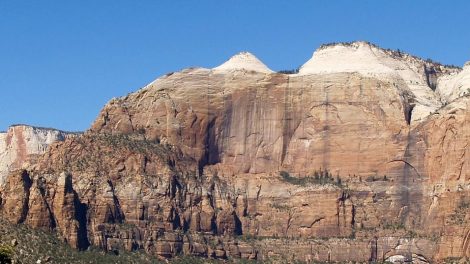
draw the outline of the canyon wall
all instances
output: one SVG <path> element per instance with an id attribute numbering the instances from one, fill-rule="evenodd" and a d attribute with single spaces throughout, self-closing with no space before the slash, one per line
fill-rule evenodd
<path id="1" fill-rule="evenodd" d="M 365 42 L 324 47 L 296 74 L 274 73 L 251 54 L 241 53 L 215 69 L 193 68 L 165 75 L 137 92 L 110 101 L 102 110 L 90 129 L 82 135 L 55 142 L 30 165 L 11 173 L 1 190 L 1 215 L 15 223 L 25 223 L 33 227 L 57 231 L 63 239 L 76 248 L 83 249 L 93 245 L 111 251 L 143 249 L 150 254 L 165 258 L 182 254 L 224 259 L 230 257 L 264 260 L 277 258 L 286 261 L 392 261 L 435 262 L 470 256 L 468 223 L 470 203 L 468 178 L 470 171 L 469 96 L 463 95 L 454 99 L 441 92 L 440 79 L 461 74 L 462 70 L 424 61 L 409 55 L 387 51 Z M 350 63 L 341 67 L 328 67 L 335 58 L 340 63 Z M 384 69 L 377 73 L 369 68 L 381 62 Z M 356 66 L 358 57 L 367 62 Z"/>
<path id="2" fill-rule="evenodd" d="M 15 125 L 8 128 L 7 132 L 0 132 L 0 184 L 3 184 L 8 173 L 26 166 L 39 155 L 44 153 L 50 144 L 56 141 L 62 141 L 69 137 L 76 135 L 76 133 L 70 133 L 48 128 L 41 128 L 25 125 Z"/>

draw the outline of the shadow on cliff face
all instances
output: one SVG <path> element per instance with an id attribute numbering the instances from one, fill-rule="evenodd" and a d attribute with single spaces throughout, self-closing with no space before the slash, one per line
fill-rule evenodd
<path id="1" fill-rule="evenodd" d="M 412 164 L 416 164 L 417 152 L 417 146 L 416 135 L 409 131 L 406 140 L 407 142 L 405 152 L 403 158 L 403 172 L 401 180 L 399 182 L 402 190 L 400 204 L 401 208 L 399 217 L 402 224 L 410 230 L 414 230 L 421 225 L 421 207 L 423 196 L 421 182 L 421 177 L 417 169 Z M 409 248 L 405 257 L 406 259 L 411 261 L 412 257 L 412 250 Z"/>
<path id="2" fill-rule="evenodd" d="M 88 237 L 87 222 L 87 218 L 88 206 L 80 201 L 78 193 L 74 190 L 73 186 L 72 175 L 68 174 L 65 177 L 65 184 L 64 188 L 66 193 L 70 193 L 73 194 L 73 200 L 74 214 L 73 216 L 78 223 L 78 229 L 76 234 L 77 238 L 76 245 L 77 249 L 82 250 L 87 249 L 90 245 Z"/>
<path id="3" fill-rule="evenodd" d="M 21 180 L 23 184 L 23 188 L 25 193 L 25 197 L 22 208 L 21 216 L 19 220 L 20 223 L 22 223 L 26 220 L 28 213 L 29 209 L 29 205 L 30 189 L 32 185 L 32 181 L 27 171 L 25 169 L 21 174 Z"/>
<path id="4" fill-rule="evenodd" d="M 402 222 L 411 229 L 421 226 L 421 214 L 423 201 L 423 190 L 422 181 L 424 180 L 422 175 L 423 161 L 421 157 L 423 152 L 420 148 L 416 133 L 412 131 L 410 131 L 407 136 L 407 143 L 404 155 L 403 174 L 401 182 L 403 190 L 401 204 L 403 208 L 408 207 L 404 215 L 402 215 Z"/>
<path id="5" fill-rule="evenodd" d="M 218 138 L 218 126 L 217 121 L 218 115 L 217 111 L 218 107 L 214 105 L 213 99 L 214 95 L 211 95 L 211 92 L 208 86 L 206 95 L 207 101 L 207 108 L 206 119 L 207 117 L 205 132 L 203 142 L 204 147 L 203 154 L 200 159 L 198 163 L 198 169 L 201 176 L 205 166 L 215 164 L 220 162 L 220 154 Z M 224 125 L 229 125 L 231 120 L 226 118 L 222 120 Z M 225 109 L 222 109 L 231 114 L 231 97 L 229 102 L 230 102 L 228 111 Z M 224 97 L 224 107 L 226 101 Z"/>
<path id="6" fill-rule="evenodd" d="M 200 175 L 202 175 L 205 166 L 215 164 L 220 162 L 219 149 L 216 134 L 216 122 L 217 118 L 215 117 L 208 122 L 206 130 L 207 132 L 204 139 L 204 143 L 205 147 L 204 154 L 200 160 L 198 166 Z"/>
<path id="7" fill-rule="evenodd" d="M 74 200 L 75 212 L 75 217 L 77 220 L 79 224 L 77 235 L 77 243 L 78 249 L 82 250 L 87 249 L 90 245 L 89 238 L 88 240 L 87 219 L 87 215 L 88 207 L 85 203 L 81 203 L 75 190 L 74 192 L 73 190 L 75 198 Z"/>
<path id="8" fill-rule="evenodd" d="M 394 184 L 396 190 L 393 195 L 397 197 L 397 207 L 393 209 L 397 211 L 398 223 L 410 230 L 413 230 L 422 226 L 422 205 L 424 202 L 423 192 L 424 170 L 423 171 L 424 166 L 422 156 L 424 152 L 419 143 L 419 136 L 413 131 L 410 129 L 402 140 L 405 142 L 405 148 L 402 158 L 389 161 L 389 163 L 393 163 L 402 164 L 397 168 L 402 168 L 395 173 L 397 178 Z"/>
<path id="9" fill-rule="evenodd" d="M 284 107 L 282 123 L 282 151 L 280 163 L 282 164 L 284 162 L 287 152 L 288 146 L 294 133 L 293 128 L 292 119 L 293 121 L 293 115 L 292 111 L 293 107 L 292 96 L 292 90 L 290 86 L 290 79 L 288 76 L 286 82 L 286 87 L 284 91 Z"/>

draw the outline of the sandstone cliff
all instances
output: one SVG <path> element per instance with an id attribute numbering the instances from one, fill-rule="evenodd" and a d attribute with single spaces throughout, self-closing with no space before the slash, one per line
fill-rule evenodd
<path id="1" fill-rule="evenodd" d="M 446 75 L 443 76 L 438 79 L 438 85 L 436 90 L 441 97 L 447 102 L 451 102 L 457 98 L 465 95 L 470 94 L 470 62 L 467 62 L 463 69 L 463 70 Z"/>
<path id="2" fill-rule="evenodd" d="M 411 121 L 420 120 L 440 107 L 442 103 L 438 94 L 434 93 L 437 87 L 439 78 L 457 73 L 459 69 L 438 64 L 431 61 L 425 61 L 421 59 L 399 51 L 386 50 L 369 43 L 363 42 L 350 43 L 330 45 L 324 45 L 314 53 L 312 59 L 303 65 L 300 70 L 300 74 L 326 73 L 343 72 L 357 72 L 366 76 L 371 76 L 383 80 L 396 83 L 403 82 L 399 89 L 407 90 L 412 100 L 413 112 Z"/>
<path id="3" fill-rule="evenodd" d="M 52 129 L 35 127 L 24 125 L 15 125 L 8 128 L 8 131 L 4 132 L 0 132 L 0 184 L 2 184 L 5 180 L 6 175 L 11 171 L 19 169 L 24 165 L 28 163 L 38 155 L 43 154 L 46 150 L 48 145 L 56 141 L 62 141 L 71 136 L 77 135 L 74 133 L 70 133 Z"/>
<path id="4" fill-rule="evenodd" d="M 385 50 L 360 42 L 323 47 L 294 75 L 274 73 L 251 54 L 241 53 L 215 69 L 194 68 L 163 76 L 142 89 L 125 97 L 113 99 L 105 106 L 92 126 L 85 134 L 55 143 L 29 167 L 11 174 L 1 192 L 1 214 L 13 222 L 56 231 L 74 247 L 83 248 L 93 245 L 109 250 L 144 250 L 150 254 L 162 257 L 171 257 L 181 253 L 214 258 L 240 257 L 251 259 L 281 258 L 286 261 L 400 261 L 433 262 L 470 256 L 468 228 L 470 154 L 467 150 L 469 141 L 469 96 L 460 96 L 445 106 L 438 80 L 464 72 L 404 54 Z"/>

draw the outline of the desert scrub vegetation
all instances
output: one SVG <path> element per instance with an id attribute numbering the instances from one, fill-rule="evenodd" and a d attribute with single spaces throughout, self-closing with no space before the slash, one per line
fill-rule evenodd
<path id="1" fill-rule="evenodd" d="M 119 251 L 117 256 L 115 253 L 108 253 L 98 248 L 92 247 L 84 251 L 78 251 L 72 248 L 61 240 L 53 232 L 47 232 L 30 228 L 22 224 L 15 225 L 10 223 L 4 219 L 0 219 L 0 263 L 9 263 L 8 259 L 15 263 L 38 263 L 38 259 L 43 263 L 124 263 L 162 263 L 155 258 L 140 251 L 131 252 Z"/>
<path id="2" fill-rule="evenodd" d="M 390 180 L 386 175 L 382 176 L 378 176 L 374 175 L 375 176 L 369 176 L 364 180 L 367 182 L 386 181 L 390 181 Z"/>
<path id="3" fill-rule="evenodd" d="M 161 144 L 158 140 L 154 141 L 150 141 L 145 139 L 138 136 L 119 134 L 101 134 L 94 136 L 98 139 L 103 141 L 110 146 L 114 148 L 125 148 L 131 150 L 135 152 L 144 153 L 148 153 L 150 152 L 158 154 L 166 154 L 170 149 L 172 147 L 166 144 Z"/>
<path id="4" fill-rule="evenodd" d="M 110 159 L 117 158 L 130 154 L 140 154 L 147 158 L 151 158 L 165 162 L 169 162 L 174 157 L 181 154 L 169 144 L 162 144 L 155 140 L 148 140 L 138 135 L 108 134 L 87 134 L 73 139 L 73 143 L 76 151 L 67 153 L 64 159 L 60 169 L 65 168 L 70 171 L 84 171 L 91 170 L 104 171 L 107 163 L 102 160 L 106 158 Z"/>
<path id="5" fill-rule="evenodd" d="M 464 259 L 459 257 L 448 257 L 443 260 L 443 263 L 448 264 L 462 263 L 466 263 L 468 262 L 464 262 Z"/>
<path id="6" fill-rule="evenodd" d="M 166 144 L 162 144 L 157 140 L 148 140 L 144 137 L 139 134 L 133 134 L 129 135 L 125 134 L 115 134 L 104 133 L 100 134 L 93 134 L 80 136 L 73 139 L 76 145 L 86 147 L 91 145 L 102 146 L 108 146 L 113 148 L 111 149 L 127 149 L 137 153 L 152 153 L 156 154 L 165 155 L 172 150 L 171 145 Z"/>
<path id="7" fill-rule="evenodd" d="M 383 224 L 382 228 L 387 230 L 391 230 L 395 231 L 400 230 L 406 230 L 406 228 L 404 224 L 399 222 L 387 222 Z"/>
<path id="8" fill-rule="evenodd" d="M 179 264 L 192 263 L 196 264 L 201 263 L 259 263 L 259 262 L 240 259 L 233 259 L 219 260 L 203 258 L 185 255 L 181 255 L 169 260 L 164 261 L 152 256 L 141 250 L 129 252 L 122 250 L 118 251 L 106 252 L 98 247 L 90 246 L 87 250 L 81 251 L 77 251 L 64 242 L 54 233 L 30 228 L 22 224 L 12 224 L 0 217 L 0 263 L 20 263 L 77 264 L 89 264 L 93 263 L 106 264 L 157 264 L 170 263 Z"/>
<path id="9" fill-rule="evenodd" d="M 400 231 L 402 232 L 404 237 L 411 238 L 418 238 L 416 237 L 431 239 L 430 237 L 421 235 L 417 232 L 415 230 L 409 229 L 402 223 L 398 222 L 388 222 L 384 224 L 383 223 L 382 228 L 385 230 L 395 231 L 394 232 Z"/>
<path id="10" fill-rule="evenodd" d="M 2 244 L 1 246 L 0 244 L 0 263 L 11 263 L 12 261 L 12 257 L 14 253 L 13 248 L 12 246 L 6 244 Z"/>
<path id="11" fill-rule="evenodd" d="M 339 187 L 343 187 L 342 181 L 339 175 L 333 177 L 332 173 L 327 170 L 321 170 L 319 171 L 315 171 L 310 175 L 302 177 L 295 177 L 291 176 L 288 172 L 284 171 L 280 171 L 280 175 L 282 180 L 291 184 L 300 186 L 315 185 L 328 185 L 326 184 L 333 185 Z"/>
<path id="12" fill-rule="evenodd" d="M 295 74 L 299 73 L 299 69 L 301 68 L 295 68 L 297 69 L 286 70 L 282 70 L 278 71 L 278 73 L 285 74 Z"/>
<path id="13" fill-rule="evenodd" d="M 192 256 L 187 256 L 183 255 L 175 258 L 170 261 L 169 263 L 176 264 L 223 264 L 227 263 L 240 264 L 251 264 L 260 263 L 259 261 L 253 260 L 230 258 L 226 260 L 220 260 L 212 259 L 200 258 Z M 263 263 L 273 263 L 269 261 L 265 262 L 263 260 Z M 286 262 L 281 262 L 284 263 Z"/>
<path id="14" fill-rule="evenodd" d="M 277 202 L 275 202 L 271 204 L 271 207 L 280 211 L 287 211 L 292 208 L 286 204 L 284 204 Z"/>
<path id="15" fill-rule="evenodd" d="M 454 211 L 449 217 L 450 222 L 454 224 L 462 224 L 467 223 L 467 219 L 466 218 L 467 212 L 470 207 L 470 202 L 468 199 L 462 198 L 459 202 L 457 206 Z"/>

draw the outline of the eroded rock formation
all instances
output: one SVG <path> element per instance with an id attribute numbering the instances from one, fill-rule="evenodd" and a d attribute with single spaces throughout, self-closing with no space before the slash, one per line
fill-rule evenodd
<path id="1" fill-rule="evenodd" d="M 33 127 L 26 125 L 15 125 L 8 128 L 7 132 L 0 132 L 0 184 L 4 183 L 9 172 L 20 169 L 30 163 L 34 163 L 35 158 L 46 151 L 48 145 L 56 141 L 62 141 L 69 137 L 77 135 L 79 133 L 73 133 L 65 132 L 54 129 Z"/>
<path id="2" fill-rule="evenodd" d="M 92 244 L 111 251 L 144 249 L 147 253 L 163 257 L 171 257 L 181 253 L 214 258 L 240 257 L 252 259 L 281 258 L 286 260 L 317 261 L 401 261 L 430 262 L 470 256 L 468 223 L 470 162 L 469 97 L 447 98 L 448 105 L 439 99 L 445 94 L 438 94 L 440 79 L 460 71 L 404 54 L 388 51 L 361 42 L 324 47 L 296 75 L 274 73 L 252 55 L 243 53 L 214 69 L 194 68 L 163 76 L 142 89 L 125 97 L 111 100 L 103 109 L 89 131 L 80 136 L 54 143 L 31 165 L 11 174 L 1 192 L 1 214 L 15 223 L 26 223 L 36 228 L 54 229 L 74 247 L 83 249 Z M 333 65 L 338 53 L 355 59 L 340 67 Z M 384 68 L 378 73 L 374 63 L 382 63 Z M 364 61 L 357 66 L 357 56 Z"/>

